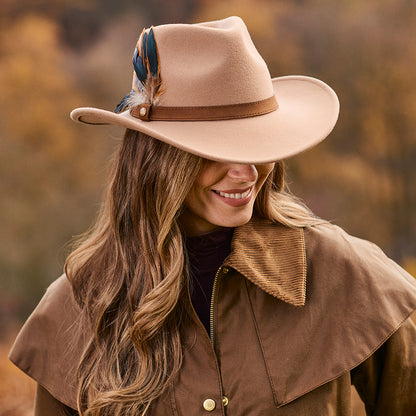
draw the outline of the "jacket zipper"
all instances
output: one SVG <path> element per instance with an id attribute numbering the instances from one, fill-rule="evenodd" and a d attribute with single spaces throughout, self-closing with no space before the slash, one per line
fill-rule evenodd
<path id="1" fill-rule="evenodd" d="M 211 298 L 210 309 L 210 338 L 211 344 L 215 355 L 215 319 L 214 308 L 216 299 L 218 283 L 220 276 L 221 270 L 224 274 L 228 272 L 228 267 L 222 266 L 217 270 L 214 280 Z M 222 402 L 222 406 L 225 407 L 227 406 L 229 401 L 228 397 L 223 394 Z M 218 360 L 216 365 L 218 366 Z M 218 370 L 219 372 L 219 368 L 217 366 Z M 221 385 L 222 387 L 222 380 Z"/>
<path id="2" fill-rule="evenodd" d="M 210 311 L 210 340 L 213 347 L 215 342 L 214 339 L 215 333 L 214 329 L 215 321 L 214 310 L 215 302 L 216 298 L 219 275 L 223 267 L 221 266 L 217 271 L 214 280 L 212 292 L 211 296 Z"/>

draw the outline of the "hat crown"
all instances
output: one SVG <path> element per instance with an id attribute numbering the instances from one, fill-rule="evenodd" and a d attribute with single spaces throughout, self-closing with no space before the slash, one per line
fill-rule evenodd
<path id="1" fill-rule="evenodd" d="M 244 23 L 238 16 L 218 21 L 192 25 L 184 24 L 173 24 L 157 26 L 153 28 L 159 56 L 160 73 L 164 91 L 159 100 L 158 105 L 165 106 L 211 106 L 244 103 L 261 100 L 271 97 L 274 93 L 270 75 L 267 66 L 255 47 Z"/>

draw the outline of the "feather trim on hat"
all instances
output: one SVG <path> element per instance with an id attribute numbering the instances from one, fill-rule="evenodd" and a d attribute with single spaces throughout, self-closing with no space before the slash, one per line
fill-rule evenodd
<path id="1" fill-rule="evenodd" d="M 121 101 L 115 109 L 115 113 L 119 113 L 144 103 L 148 103 L 155 106 L 164 90 L 162 84 L 158 54 L 156 42 L 154 36 L 153 27 L 151 27 L 148 33 L 144 29 L 135 49 L 133 57 L 133 65 L 134 69 L 133 82 L 133 88 Z"/>

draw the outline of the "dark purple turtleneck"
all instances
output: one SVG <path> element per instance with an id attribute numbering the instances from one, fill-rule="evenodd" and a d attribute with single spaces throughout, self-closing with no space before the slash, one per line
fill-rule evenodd
<path id="1" fill-rule="evenodd" d="M 208 234 L 198 236 L 186 237 L 186 246 L 188 253 L 191 277 L 190 280 L 190 293 L 193 306 L 199 318 L 205 327 L 208 333 L 210 328 L 210 310 L 211 296 L 216 273 L 219 268 L 231 250 L 231 241 L 234 229 L 232 228 L 221 228 Z"/>

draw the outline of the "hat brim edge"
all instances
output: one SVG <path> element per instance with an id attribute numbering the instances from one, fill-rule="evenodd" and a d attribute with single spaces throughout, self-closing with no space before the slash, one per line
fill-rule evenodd
<path id="1" fill-rule="evenodd" d="M 109 111 L 91 107 L 83 107 L 75 109 L 71 112 L 71 118 L 76 121 L 92 125 L 114 125 L 142 132 L 181 149 L 205 158 L 220 161 L 242 163 L 267 163 L 286 158 L 302 152 L 324 140 L 334 128 L 339 115 L 339 101 L 334 91 L 324 82 L 312 77 L 293 75 L 271 79 L 279 105 L 279 109 L 266 115 L 234 120 L 177 122 L 167 121 L 145 121 L 132 117 L 128 111 L 119 114 Z"/>

